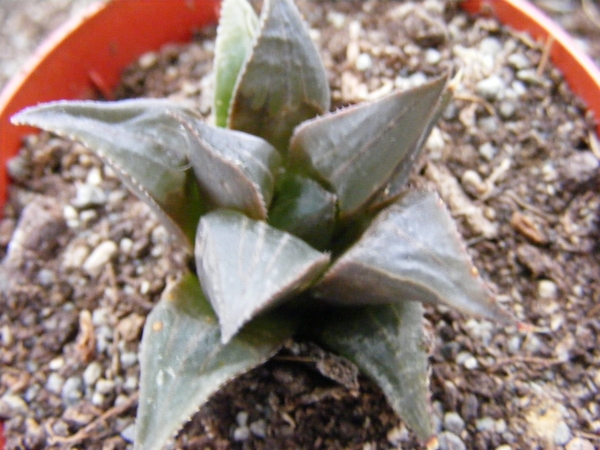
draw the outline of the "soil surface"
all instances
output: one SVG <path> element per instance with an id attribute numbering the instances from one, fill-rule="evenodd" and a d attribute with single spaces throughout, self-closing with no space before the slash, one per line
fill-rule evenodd
<path id="1" fill-rule="evenodd" d="M 507 31 L 492 20 L 463 17 L 450 2 L 430 0 L 423 2 L 299 2 L 326 61 L 335 107 L 378 97 L 449 71 L 456 75 L 456 97 L 429 138 L 411 184 L 433 186 L 449 205 L 476 265 L 506 309 L 533 326 L 528 334 L 430 306 L 425 314 L 431 345 L 431 392 L 439 443 L 441 449 L 594 448 L 600 446 L 600 260 L 598 249 L 600 201 L 600 146 L 593 132 L 593 122 L 545 57 L 545 49 L 525 36 Z M 0 418 L 7 419 L 8 448 L 126 448 L 131 445 L 137 397 L 137 350 L 143 322 L 170 277 L 177 276 L 187 261 L 149 211 L 123 188 L 115 176 L 82 146 L 43 134 L 31 137 L 8 168 L 14 180 L 5 218 L 0 224 L 0 293 Z M 358 386 L 341 386 L 316 369 L 329 355 L 307 343 L 293 343 L 274 359 L 228 385 L 194 416 L 170 448 L 332 448 L 369 449 L 420 448 L 413 435 L 396 417 L 375 385 L 360 376 Z M 195 102 L 203 113 L 210 115 L 213 30 L 207 30 L 195 43 L 147 55 L 125 73 L 117 96 L 166 96 Z"/>

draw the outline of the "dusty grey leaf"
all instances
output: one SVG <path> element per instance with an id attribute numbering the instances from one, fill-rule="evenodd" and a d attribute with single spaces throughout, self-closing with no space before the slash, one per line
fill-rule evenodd
<path id="1" fill-rule="evenodd" d="M 379 385 L 393 409 L 417 434 L 423 442 L 432 436 L 431 412 L 428 406 L 427 369 L 427 355 L 423 342 L 422 307 L 421 303 L 408 301 L 384 306 L 371 306 L 356 308 L 338 308 L 329 315 L 324 322 L 319 340 L 327 347 L 355 363 L 361 371 Z"/>
<path id="2" fill-rule="evenodd" d="M 189 136 L 189 157 L 203 198 L 213 208 L 230 208 L 243 212 L 252 218 L 263 220 L 267 218 L 267 208 L 272 198 L 275 182 L 274 174 L 280 166 L 281 158 L 273 146 L 261 138 L 242 132 L 210 126 L 193 117 L 176 115 Z"/>
<path id="3" fill-rule="evenodd" d="M 12 118 L 13 123 L 31 125 L 54 133 L 60 136 L 81 141 L 87 147 L 102 158 L 104 162 L 111 166 L 129 188 L 154 210 L 164 224 L 190 248 L 201 209 L 200 201 L 191 171 L 187 170 L 187 142 L 179 124 L 169 115 L 169 111 L 181 114 L 193 114 L 180 104 L 164 100 L 137 99 L 117 102 L 63 101 L 49 103 L 26 109 Z"/>
<path id="4" fill-rule="evenodd" d="M 338 197 L 341 218 L 358 213 L 386 182 L 405 158 L 410 158 L 430 125 L 446 82 L 446 77 L 442 77 L 407 91 L 393 93 L 378 100 L 357 105 L 303 123 L 294 132 L 290 145 L 290 165 L 302 168 L 329 186 Z"/>
<path id="5" fill-rule="evenodd" d="M 222 2 L 215 46 L 214 68 L 215 72 L 215 87 L 214 108 L 216 125 L 222 127 L 227 126 L 228 113 L 234 88 L 241 68 L 251 50 L 255 35 L 259 24 L 258 17 L 247 0 L 225 0 Z"/>
<path id="6" fill-rule="evenodd" d="M 306 288 L 324 271 L 329 261 L 329 255 L 317 251 L 291 234 L 276 229 L 261 221 L 255 221 L 237 212 L 226 210 L 217 210 L 202 217 L 199 224 L 196 242 L 196 259 L 197 271 L 205 293 L 219 318 L 223 342 L 228 342 L 242 326 L 261 313 Z"/>
<path id="7" fill-rule="evenodd" d="M 166 443 L 204 403 L 228 381 L 262 363 L 272 356 L 293 333 L 296 327 L 283 317 L 275 316 L 261 318 L 246 328 L 226 345 L 221 342 L 218 321 L 203 294 L 197 278 L 188 273 L 177 282 L 169 286 L 158 303 L 148 317 L 144 328 L 140 358 L 141 369 L 140 394 L 136 425 L 135 448 L 147 450 L 163 448 Z"/>
<path id="8" fill-rule="evenodd" d="M 473 315 L 511 323 L 513 318 L 497 305 L 490 295 L 460 240 L 453 220 L 443 203 L 435 193 L 424 191 L 409 191 L 395 203 L 380 213 L 365 232 L 358 242 L 337 260 L 319 283 L 314 287 L 317 296 L 338 304 L 380 304 L 410 300 L 444 304 Z"/>
<path id="9" fill-rule="evenodd" d="M 330 105 L 329 85 L 324 68 L 317 50 L 309 35 L 308 30 L 292 0 L 265 0 L 260 20 L 260 26 L 255 45 L 243 68 L 234 91 L 230 112 L 229 123 L 230 128 L 247 132 L 264 138 L 281 151 L 286 151 L 289 139 L 294 128 L 302 122 L 328 110 Z"/>

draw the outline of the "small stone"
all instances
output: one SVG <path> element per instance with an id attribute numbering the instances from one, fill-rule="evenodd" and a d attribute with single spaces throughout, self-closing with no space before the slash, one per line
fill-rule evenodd
<path id="1" fill-rule="evenodd" d="M 344 25 L 346 18 L 346 16 L 342 13 L 334 11 L 329 11 L 327 14 L 327 20 L 333 27 L 337 29 L 341 29 Z"/>
<path id="2" fill-rule="evenodd" d="M 477 94 L 486 99 L 492 101 L 500 98 L 504 95 L 504 91 L 506 88 L 506 84 L 498 75 L 493 75 L 489 77 L 482 80 L 477 83 L 475 89 Z"/>
<path id="3" fill-rule="evenodd" d="M 538 283 L 538 289 L 537 287 L 538 297 L 541 299 L 549 300 L 550 299 L 554 299 L 557 297 L 558 291 L 557 285 L 551 280 L 540 280 Z"/>
<path id="4" fill-rule="evenodd" d="M 480 146 L 478 150 L 480 155 L 485 159 L 485 160 L 490 161 L 496 156 L 498 150 L 497 149 L 494 145 L 488 142 L 486 142 Z"/>
<path id="5" fill-rule="evenodd" d="M 266 422 L 262 419 L 260 419 L 250 424 L 249 428 L 253 435 L 260 438 L 265 438 L 266 436 Z"/>
<path id="6" fill-rule="evenodd" d="M 95 391 L 98 393 L 105 395 L 109 394 L 113 392 L 115 388 L 115 383 L 114 381 L 101 378 L 96 383 Z"/>
<path id="7" fill-rule="evenodd" d="M 531 60 L 524 55 L 520 53 L 515 53 L 510 55 L 507 59 L 508 64 L 514 68 L 518 70 L 529 68 L 531 65 Z"/>
<path id="8" fill-rule="evenodd" d="M 82 396 L 83 383 L 81 378 L 77 376 L 74 376 L 67 379 L 64 384 L 61 391 L 61 397 L 65 403 L 72 403 L 80 399 Z"/>
<path id="9" fill-rule="evenodd" d="M 11 414 L 9 415 L 19 415 L 27 414 L 28 410 L 27 403 L 19 396 L 15 394 L 9 394 L 7 393 L 0 398 L 0 402 L 3 402 L 4 404 L 0 410 L 8 409 Z"/>
<path id="10" fill-rule="evenodd" d="M 495 421 L 490 417 L 485 417 L 478 419 L 476 422 L 476 429 L 479 431 L 487 431 L 494 430 L 495 426 Z"/>
<path id="11" fill-rule="evenodd" d="M 63 257 L 64 265 L 69 268 L 81 268 L 90 253 L 90 250 L 88 246 L 81 244 L 83 245 L 77 245 L 69 246 L 65 252 Z"/>
<path id="12" fill-rule="evenodd" d="M 248 413 L 244 411 L 240 411 L 236 416 L 236 420 L 237 424 L 241 427 L 245 427 L 247 425 L 248 417 Z"/>
<path id="13" fill-rule="evenodd" d="M 235 429 L 233 433 L 233 437 L 234 441 L 239 442 L 245 441 L 249 438 L 251 433 L 249 428 L 245 426 L 241 427 L 239 427 Z"/>
<path id="14" fill-rule="evenodd" d="M 507 425 L 505 420 L 504 419 L 500 419 L 495 421 L 494 430 L 498 433 L 504 433 L 507 429 Z"/>
<path id="15" fill-rule="evenodd" d="M 148 69 L 155 65 L 158 61 L 158 57 L 156 53 L 154 52 L 148 52 L 144 54 L 143 54 L 138 61 L 140 68 L 144 69 Z"/>
<path id="16" fill-rule="evenodd" d="M 512 447 L 509 445 L 505 445 L 507 444 L 499 446 L 494 450 L 512 450 Z"/>
<path id="17" fill-rule="evenodd" d="M 61 391 L 64 383 L 64 379 L 58 374 L 53 372 L 48 377 L 46 381 L 45 388 L 49 391 L 55 394 L 59 394 Z"/>
<path id="18" fill-rule="evenodd" d="M 500 104 L 499 109 L 499 113 L 502 118 L 506 120 L 512 118 L 515 113 L 517 109 L 517 107 L 516 103 L 510 100 L 503 100 Z"/>
<path id="19" fill-rule="evenodd" d="M 128 368 L 134 366 L 138 361 L 138 356 L 136 352 L 123 352 L 120 356 L 120 360 L 121 364 L 124 368 Z"/>
<path id="20" fill-rule="evenodd" d="M 589 440 L 582 438 L 578 437 L 574 437 L 576 438 L 571 439 L 565 447 L 565 450 L 594 450 L 594 446 Z"/>
<path id="21" fill-rule="evenodd" d="M 90 387 L 94 385 L 102 375 L 102 367 L 99 362 L 95 361 L 87 366 L 83 374 L 83 379 L 86 386 Z"/>
<path id="22" fill-rule="evenodd" d="M 60 370 L 65 365 L 65 361 L 63 357 L 58 357 L 53 359 L 49 362 L 48 366 L 50 370 L 55 371 Z"/>
<path id="23" fill-rule="evenodd" d="M 463 431 L 465 427 L 465 423 L 463 419 L 455 412 L 449 412 L 444 415 L 444 429 L 453 433 L 458 436 Z"/>
<path id="24" fill-rule="evenodd" d="M 11 347 L 14 342 L 14 336 L 11 329 L 8 325 L 5 324 L 0 331 L 2 345 L 6 347 Z"/>
<path id="25" fill-rule="evenodd" d="M 138 377 L 134 376 L 129 376 L 125 381 L 123 384 L 123 389 L 124 389 L 128 391 L 132 391 L 138 388 Z"/>
<path id="26" fill-rule="evenodd" d="M 409 438 L 409 434 L 407 429 L 404 425 L 394 427 L 388 431 L 387 436 L 387 441 L 395 447 L 399 447 L 400 443 L 405 441 Z"/>
<path id="27" fill-rule="evenodd" d="M 85 261 L 82 268 L 89 274 L 93 276 L 98 276 L 106 264 L 114 257 L 118 250 L 117 245 L 112 241 L 104 241 L 95 248 Z"/>
<path id="28" fill-rule="evenodd" d="M 372 59 L 370 55 L 365 53 L 360 53 L 362 54 L 359 54 L 356 60 L 355 65 L 356 69 L 362 72 L 371 69 L 373 62 L 372 64 Z"/>
<path id="29" fill-rule="evenodd" d="M 560 446 L 565 445 L 571 440 L 572 436 L 571 431 L 568 425 L 564 421 L 558 422 L 558 424 L 554 432 L 554 440 L 555 444 Z"/>
<path id="30" fill-rule="evenodd" d="M 438 437 L 439 450 L 466 450 L 466 447 L 463 441 L 457 435 L 453 433 L 448 431 L 441 432 Z"/>
<path id="31" fill-rule="evenodd" d="M 46 269 L 41 269 L 38 273 L 37 279 L 40 284 L 45 287 L 50 287 L 56 282 L 56 278 L 54 272 L 50 270 Z"/>
<path id="32" fill-rule="evenodd" d="M 438 64 L 441 60 L 442 59 L 442 55 L 438 50 L 433 48 L 430 48 L 425 51 L 425 59 L 426 63 L 433 65 L 434 65 Z"/>
<path id="33" fill-rule="evenodd" d="M 125 428 L 121 431 L 120 435 L 126 442 L 133 443 L 135 438 L 135 426 L 134 424 L 130 424 Z"/>
<path id="34" fill-rule="evenodd" d="M 99 206 L 105 204 L 107 201 L 107 197 L 103 190 L 99 187 L 88 184 L 79 184 L 76 188 L 76 197 L 71 203 L 75 208 L 83 209 L 95 206 Z"/>
<path id="35" fill-rule="evenodd" d="M 479 51 L 487 55 L 495 56 L 502 51 L 503 46 L 499 39 L 494 37 L 487 37 L 482 40 L 479 45 Z"/>
<path id="36" fill-rule="evenodd" d="M 92 404 L 96 405 L 94 406 L 99 406 L 103 405 L 105 401 L 105 397 L 101 394 L 97 392 L 94 392 L 91 399 Z"/>

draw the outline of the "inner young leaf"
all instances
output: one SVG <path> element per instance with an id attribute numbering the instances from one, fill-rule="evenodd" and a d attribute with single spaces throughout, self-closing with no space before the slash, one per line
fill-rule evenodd
<path id="1" fill-rule="evenodd" d="M 272 227 L 262 221 L 255 221 L 238 212 L 226 210 L 217 210 L 202 217 L 199 224 L 196 240 L 196 259 L 197 271 L 204 291 L 219 318 L 224 343 L 228 342 L 242 326 L 261 313 L 295 294 L 304 290 L 319 277 L 329 263 L 329 255 L 317 251 L 295 236 Z"/>
<path id="2" fill-rule="evenodd" d="M 265 0 L 261 16 L 261 22 L 255 45 L 240 74 L 233 96 L 229 119 L 229 127 L 263 137 L 279 150 L 285 152 L 294 127 L 306 120 L 328 111 L 330 106 L 330 97 L 329 86 L 325 71 L 317 49 L 311 39 L 298 10 L 292 0 Z"/>

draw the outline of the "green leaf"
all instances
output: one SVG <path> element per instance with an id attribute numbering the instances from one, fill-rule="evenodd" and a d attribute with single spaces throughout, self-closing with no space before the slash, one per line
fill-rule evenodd
<path id="1" fill-rule="evenodd" d="M 189 116 L 174 115 L 187 132 L 189 139 L 189 158 L 195 173 L 202 197 L 208 202 L 211 208 L 229 208 L 238 210 L 255 219 L 264 220 L 267 216 L 267 208 L 272 198 L 275 182 L 274 174 L 281 165 L 281 158 L 275 149 L 265 140 L 246 133 L 207 125 L 200 120 Z"/>
<path id="2" fill-rule="evenodd" d="M 314 289 L 317 296 L 338 304 L 380 304 L 410 300 L 445 304 L 467 313 L 509 323 L 513 322 L 512 317 L 495 303 L 478 274 L 461 242 L 453 220 L 445 206 L 435 193 L 424 191 L 410 191 L 401 197 L 398 202 L 381 212 L 364 233 L 358 242 L 337 260 Z"/>
<path id="3" fill-rule="evenodd" d="M 393 93 L 378 100 L 357 105 L 305 122 L 295 130 L 290 145 L 290 165 L 304 170 L 332 188 L 339 198 L 340 214 L 342 218 L 355 214 L 361 210 L 385 183 L 405 158 L 410 158 L 430 124 L 446 82 L 446 77 L 442 77 L 406 91 Z"/>
<path id="4" fill-rule="evenodd" d="M 430 117 L 419 139 L 407 155 L 395 169 L 393 173 L 387 182 L 368 206 L 369 211 L 378 211 L 397 200 L 401 194 L 408 181 L 410 173 L 415 163 L 421 152 L 423 145 L 427 140 L 433 128 L 450 102 L 453 96 L 453 91 L 449 89 L 443 92 Z"/>
<path id="5" fill-rule="evenodd" d="M 338 308 L 327 317 L 319 340 L 327 347 L 356 364 L 361 371 L 379 385 L 393 409 L 417 434 L 422 441 L 432 436 L 433 432 L 428 405 L 428 393 L 427 354 L 424 348 L 422 307 L 420 303 L 407 301 L 391 305 L 354 308 Z"/>
<path id="6" fill-rule="evenodd" d="M 315 250 L 299 239 L 288 233 L 276 229 L 261 221 L 255 221 L 235 211 L 219 210 L 203 216 L 199 224 L 196 242 L 196 257 L 197 271 L 205 293 L 219 318 L 222 334 L 222 340 L 225 344 L 236 334 L 241 327 L 259 314 L 308 287 L 324 270 L 329 261 L 329 256 Z"/>
<path id="7" fill-rule="evenodd" d="M 269 224 L 276 228 L 286 231 L 300 238 L 313 247 L 322 250 L 328 248 L 334 230 L 336 215 L 336 199 L 335 195 L 325 190 L 315 181 L 295 174 L 287 173 L 278 180 L 276 191 L 277 195 L 269 212 Z"/>
<path id="8" fill-rule="evenodd" d="M 261 16 L 260 30 L 254 47 L 243 68 L 234 91 L 229 120 L 229 127 L 263 137 L 281 151 L 285 152 L 293 129 L 302 122 L 328 110 L 330 105 L 329 85 L 324 68 L 317 50 L 292 0 L 265 0 Z"/>
<path id="9" fill-rule="evenodd" d="M 177 282 L 168 287 L 161 299 L 147 318 L 143 335 L 140 357 L 141 371 L 139 404 L 137 414 L 135 447 L 143 450 L 160 449 L 205 402 L 227 382 L 268 360 L 293 333 L 295 328 L 291 323 L 282 318 L 274 316 L 262 318 L 246 328 L 226 345 L 221 343 L 219 326 L 212 310 L 205 298 L 195 275 L 187 274 Z"/>
<path id="10" fill-rule="evenodd" d="M 198 191 L 190 171 L 185 170 L 188 162 L 186 155 L 187 142 L 178 122 L 169 115 L 170 110 L 185 114 L 191 113 L 179 104 L 165 100 L 138 99 L 116 102 L 64 101 L 49 103 L 26 109 L 12 118 L 12 123 L 31 125 L 54 133 L 60 136 L 80 141 L 112 167 L 124 183 L 143 201 L 149 205 L 164 225 L 191 249 L 201 207 Z"/>
<path id="11" fill-rule="evenodd" d="M 251 50 L 258 24 L 258 17 L 247 0 L 223 0 L 221 7 L 219 23 L 215 45 L 214 67 L 215 73 L 215 89 L 214 106 L 216 125 L 222 127 L 227 126 L 228 113 L 234 88 L 241 68 Z"/>

